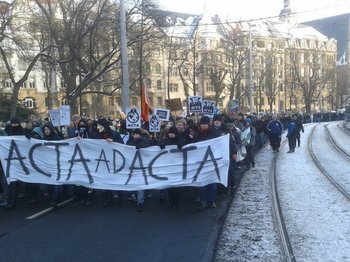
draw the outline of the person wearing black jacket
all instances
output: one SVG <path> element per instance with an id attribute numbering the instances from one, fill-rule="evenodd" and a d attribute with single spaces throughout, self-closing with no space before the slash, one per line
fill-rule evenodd
<path id="1" fill-rule="evenodd" d="M 228 118 L 227 120 L 226 118 L 226 127 L 230 136 L 229 144 L 230 148 L 230 158 L 228 182 L 228 187 L 230 191 L 231 194 L 234 194 L 235 186 L 236 188 L 235 181 L 235 177 L 237 166 L 237 160 L 236 162 L 237 156 L 237 152 L 241 146 L 241 136 L 239 132 L 236 130 L 238 129 L 234 124 L 232 119 Z"/>
<path id="2" fill-rule="evenodd" d="M 17 194 L 19 185 L 19 181 L 12 181 L 8 186 L 8 190 L 9 194 L 6 206 L 5 206 L 7 210 L 11 210 L 15 208 L 16 204 Z M 21 123 L 20 119 L 16 117 L 12 117 L 10 121 L 10 125 L 6 131 L 9 136 L 25 136 L 26 132 L 25 131 L 21 125 Z"/>
<path id="3" fill-rule="evenodd" d="M 137 128 L 132 131 L 132 134 L 129 139 L 127 143 L 127 145 L 134 146 L 136 147 L 136 149 L 144 148 L 152 146 L 151 145 L 151 141 L 147 138 L 144 136 L 142 136 L 142 130 L 139 128 Z M 139 211 L 143 211 L 144 209 L 144 198 L 145 190 L 139 190 L 137 196 L 137 210 Z"/>
<path id="4" fill-rule="evenodd" d="M 217 207 L 215 202 L 217 193 L 217 185 L 214 183 L 212 183 L 200 188 L 200 205 L 196 209 L 201 210 L 207 207 L 213 208 Z M 199 129 L 196 139 L 195 138 L 196 142 L 209 140 L 214 138 L 219 137 L 218 133 L 212 129 L 211 125 L 210 124 L 210 119 L 208 116 L 204 116 L 200 118 Z"/>
<path id="5" fill-rule="evenodd" d="M 100 118 L 97 122 L 97 127 L 98 133 L 97 131 L 96 138 L 99 139 L 104 139 L 108 142 L 110 143 L 114 142 L 124 144 L 123 140 L 118 132 L 114 131 L 110 128 L 110 124 L 108 120 L 104 118 Z M 112 204 L 113 196 L 113 191 L 111 190 L 104 190 L 105 200 L 105 201 L 103 205 L 105 207 L 109 206 Z"/>
<path id="6" fill-rule="evenodd" d="M 62 140 L 62 138 L 56 133 L 53 125 L 51 124 L 45 124 L 42 128 L 44 136 L 44 140 L 55 141 Z M 51 193 L 51 200 L 50 205 L 56 208 L 61 197 L 61 192 L 62 186 L 58 185 L 53 185 L 49 186 Z"/>
<path id="7" fill-rule="evenodd" d="M 178 130 L 175 126 L 171 126 L 168 131 L 164 140 L 161 142 L 160 147 L 163 148 L 168 145 L 175 145 L 180 149 L 186 144 L 185 140 L 183 137 L 179 136 Z M 181 190 L 177 187 L 167 189 L 169 197 L 170 208 L 176 209 L 179 207 L 180 199 L 180 194 Z"/>
<path id="8" fill-rule="evenodd" d="M 298 145 L 299 148 L 300 146 L 300 132 L 302 131 L 304 134 L 304 130 L 303 125 L 301 120 L 296 113 L 294 116 L 293 114 L 293 118 L 295 123 L 296 131 L 295 135 L 296 141 Z"/>

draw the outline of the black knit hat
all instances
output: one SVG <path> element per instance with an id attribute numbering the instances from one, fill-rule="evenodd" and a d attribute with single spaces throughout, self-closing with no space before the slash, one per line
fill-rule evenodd
<path id="1" fill-rule="evenodd" d="M 175 126 L 171 126 L 168 131 L 168 133 L 176 134 L 177 136 L 178 132 L 178 131 L 176 127 Z"/>
<path id="2" fill-rule="evenodd" d="M 135 128 L 137 129 L 133 129 L 132 134 L 137 134 L 142 135 L 142 130 L 139 128 Z"/>
<path id="3" fill-rule="evenodd" d="M 220 114 L 215 114 L 213 118 L 213 122 L 216 121 L 222 121 L 222 118 Z"/>
<path id="4" fill-rule="evenodd" d="M 96 122 L 106 128 L 108 128 L 110 124 L 107 119 L 103 118 L 101 118 Z"/>
<path id="5" fill-rule="evenodd" d="M 17 117 L 13 117 L 10 119 L 10 123 L 13 124 L 21 124 L 21 122 L 19 118 Z"/>
<path id="6" fill-rule="evenodd" d="M 200 124 L 210 124 L 210 118 L 207 116 L 202 116 L 200 119 Z"/>

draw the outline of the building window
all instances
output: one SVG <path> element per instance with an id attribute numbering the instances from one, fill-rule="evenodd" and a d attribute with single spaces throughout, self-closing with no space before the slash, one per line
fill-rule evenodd
<path id="1" fill-rule="evenodd" d="M 183 71 L 184 76 L 188 76 L 188 69 L 186 68 L 184 68 Z"/>
<path id="2" fill-rule="evenodd" d="M 214 86 L 208 83 L 207 84 L 206 82 L 205 87 L 206 92 L 214 92 Z"/>
<path id="3" fill-rule="evenodd" d="M 146 72 L 150 72 L 151 68 L 150 63 L 148 62 L 146 63 L 145 64 L 145 70 Z"/>
<path id="4" fill-rule="evenodd" d="M 27 88 L 27 81 L 23 82 L 20 86 L 20 88 Z"/>
<path id="5" fill-rule="evenodd" d="M 146 87 L 149 88 L 153 88 L 151 86 L 152 82 L 151 79 L 146 79 Z"/>
<path id="6" fill-rule="evenodd" d="M 158 49 L 154 51 L 155 57 L 160 57 L 161 53 L 160 49 Z"/>
<path id="7" fill-rule="evenodd" d="M 117 97 L 115 100 L 116 104 L 119 106 L 121 106 L 121 98 Z"/>
<path id="8" fill-rule="evenodd" d="M 112 97 L 108 97 L 108 105 L 110 106 L 114 106 L 114 98 Z"/>
<path id="9" fill-rule="evenodd" d="M 163 104 L 163 98 L 161 97 L 157 97 L 157 102 L 158 106 L 162 106 Z"/>
<path id="10" fill-rule="evenodd" d="M 35 103 L 35 99 L 31 98 L 25 98 L 23 101 L 23 105 L 28 108 L 34 108 L 36 107 Z"/>
<path id="11" fill-rule="evenodd" d="M 178 73 L 176 68 L 170 68 L 170 75 L 173 76 L 178 76 Z"/>
<path id="12" fill-rule="evenodd" d="M 169 91 L 172 92 L 178 92 L 178 84 L 169 84 Z"/>
<path id="13" fill-rule="evenodd" d="M 5 82 L 5 87 L 8 88 L 12 88 L 13 86 L 11 80 L 7 79 Z"/>
<path id="14" fill-rule="evenodd" d="M 158 90 L 162 89 L 162 81 L 161 80 L 157 80 L 157 88 Z"/>
<path id="15" fill-rule="evenodd" d="M 157 74 L 161 74 L 161 66 L 162 65 L 158 64 L 155 66 L 155 70 Z"/>
<path id="16" fill-rule="evenodd" d="M 29 81 L 29 88 L 35 88 L 36 84 L 35 86 L 35 82 L 33 78 L 32 80 Z"/>

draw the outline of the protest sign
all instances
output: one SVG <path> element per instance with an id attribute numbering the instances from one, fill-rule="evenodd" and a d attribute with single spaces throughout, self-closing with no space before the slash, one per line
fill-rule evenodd
<path id="1" fill-rule="evenodd" d="M 60 110 L 58 109 L 51 109 L 53 110 L 48 110 L 49 115 L 51 122 L 55 127 L 57 126 L 61 126 L 60 121 Z"/>
<path id="2" fill-rule="evenodd" d="M 227 187 L 229 159 L 229 134 L 214 139 L 186 145 L 181 150 L 173 147 L 162 149 L 156 146 L 140 149 L 122 144 L 114 143 L 109 143 L 105 140 L 95 139 L 72 139 L 57 141 L 47 141 L 32 139 L 28 139 L 24 136 L 16 136 L 0 137 L 0 157 L 4 172 L 4 175 L 8 182 L 19 180 L 30 183 L 61 185 L 66 184 L 82 185 L 90 188 L 116 190 L 164 189 L 169 187 L 192 186 L 202 186 L 212 183 L 220 183 Z"/>
<path id="3" fill-rule="evenodd" d="M 215 101 L 207 100 L 203 100 L 203 111 L 202 109 L 203 114 L 212 118 L 215 112 Z"/>
<path id="4" fill-rule="evenodd" d="M 158 115 L 150 115 L 149 118 L 149 131 L 152 132 L 160 132 L 161 126 L 161 122 Z"/>
<path id="5" fill-rule="evenodd" d="M 60 108 L 60 125 L 70 125 L 71 121 L 70 120 L 70 114 L 71 114 L 70 110 L 70 106 L 68 105 L 62 105 Z"/>
<path id="6" fill-rule="evenodd" d="M 202 97 L 200 96 L 189 96 L 188 98 L 188 102 L 189 112 L 192 113 L 202 113 Z"/>
<path id="7" fill-rule="evenodd" d="M 126 128 L 128 129 L 141 128 L 141 109 L 139 108 L 127 108 L 126 113 Z"/>
<path id="8" fill-rule="evenodd" d="M 155 108 L 154 115 L 158 115 L 160 120 L 163 121 L 169 121 L 170 115 L 170 110 L 166 109 Z"/>

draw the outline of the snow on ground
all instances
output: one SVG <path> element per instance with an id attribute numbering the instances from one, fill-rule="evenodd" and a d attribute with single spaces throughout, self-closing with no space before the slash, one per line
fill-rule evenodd
<path id="1" fill-rule="evenodd" d="M 278 236 L 275 230 L 271 213 L 270 174 L 271 163 L 273 155 L 270 146 L 265 146 L 256 157 L 256 167 L 245 172 L 236 193 L 222 231 L 222 235 L 219 244 L 215 261 L 281 261 L 281 256 L 279 248 Z"/>
<path id="2" fill-rule="evenodd" d="M 343 197 L 318 170 L 312 160 L 308 150 L 307 139 L 314 124 L 305 127 L 305 132 L 302 136 L 301 147 L 296 149 L 296 153 L 288 154 L 288 144 L 282 148 L 278 156 L 277 177 L 277 187 L 287 230 L 295 257 L 297 261 L 350 261 L 350 202 Z M 280 251 L 278 239 L 271 212 L 270 179 L 270 169 L 273 156 L 270 146 L 266 146 L 256 157 L 256 168 L 246 172 L 241 181 L 223 228 L 219 243 L 215 261 L 283 261 Z M 323 138 L 313 138 L 313 146 L 317 151 L 317 156 L 321 155 L 328 156 L 335 164 L 347 161 L 334 151 L 330 151 L 328 146 L 321 146 L 327 142 L 324 135 L 317 132 L 324 132 L 323 127 L 319 126 L 315 135 Z M 350 143 L 350 137 L 335 135 L 345 143 Z M 332 133 L 336 134 L 337 130 L 333 130 L 332 123 Z M 350 176 L 350 166 L 347 172 Z M 342 165 L 346 168 L 346 163 Z"/>

